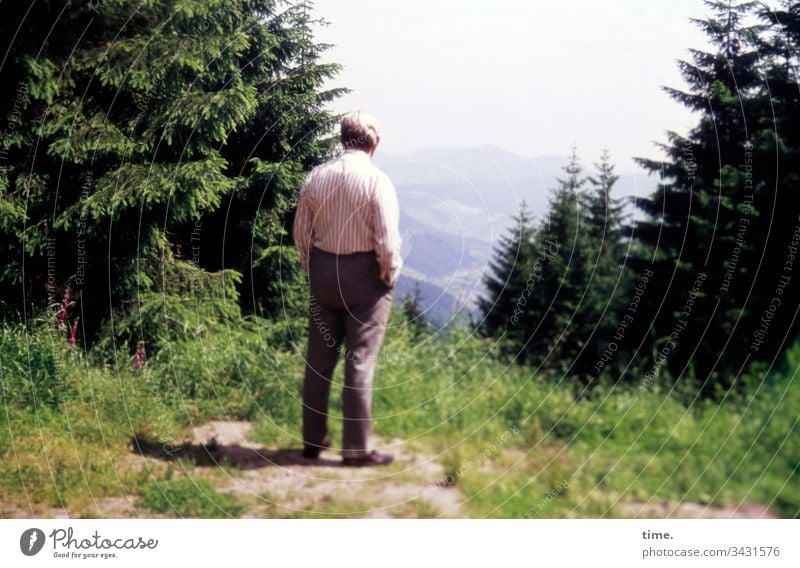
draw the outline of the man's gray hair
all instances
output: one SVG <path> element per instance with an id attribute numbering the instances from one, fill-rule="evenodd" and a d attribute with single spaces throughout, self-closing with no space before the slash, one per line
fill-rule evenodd
<path id="1" fill-rule="evenodd" d="M 345 149 L 354 148 L 364 150 L 369 150 L 377 145 L 379 140 L 379 125 L 375 117 L 368 113 L 363 111 L 356 111 L 345 114 L 342 118 L 340 128 L 340 140 Z"/>

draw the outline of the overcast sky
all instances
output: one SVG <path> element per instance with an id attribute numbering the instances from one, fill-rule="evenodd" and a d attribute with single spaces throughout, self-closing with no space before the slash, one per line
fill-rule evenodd
<path id="1" fill-rule="evenodd" d="M 660 85 L 683 86 L 675 60 L 688 57 L 688 47 L 706 47 L 705 35 L 688 19 L 706 15 L 702 0 L 316 0 L 314 10 L 330 24 L 317 32 L 317 41 L 335 44 L 324 59 L 344 64 L 344 70 L 334 84 L 354 91 L 336 102 L 332 110 L 365 109 L 375 114 L 383 126 L 381 151 L 398 156 L 423 147 L 498 145 L 526 157 L 550 154 L 567 154 L 574 143 L 585 163 L 593 162 L 602 147 L 608 147 L 622 172 L 633 169 L 632 155 L 657 156 L 652 140 L 663 141 L 665 129 L 683 131 L 694 121 L 690 114 L 661 90 Z"/>

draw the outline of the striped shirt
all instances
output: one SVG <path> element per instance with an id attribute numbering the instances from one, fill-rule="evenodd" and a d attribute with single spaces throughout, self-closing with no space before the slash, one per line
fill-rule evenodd
<path id="1" fill-rule="evenodd" d="M 312 247 L 335 254 L 348 254 L 375 250 L 382 280 L 389 286 L 394 286 L 402 266 L 401 249 L 401 239 L 399 231 L 399 208 L 394 187 L 387 175 L 373 165 L 369 153 L 356 149 L 347 149 L 339 156 L 313 169 L 307 177 L 300 194 L 293 230 L 294 241 L 299 252 L 302 268 L 308 270 L 308 257 Z"/>

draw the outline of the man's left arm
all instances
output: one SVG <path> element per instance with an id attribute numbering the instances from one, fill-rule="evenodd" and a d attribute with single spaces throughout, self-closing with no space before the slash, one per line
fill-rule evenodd
<path id="1" fill-rule="evenodd" d="M 394 186 L 386 175 L 382 174 L 379 180 L 374 201 L 374 209 L 375 249 L 381 273 L 381 279 L 389 286 L 393 288 L 396 282 L 403 264 L 401 253 L 402 242 L 399 229 L 399 206 Z"/>

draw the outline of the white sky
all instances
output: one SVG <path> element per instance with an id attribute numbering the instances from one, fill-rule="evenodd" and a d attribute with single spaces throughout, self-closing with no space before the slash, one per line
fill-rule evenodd
<path id="1" fill-rule="evenodd" d="M 683 86 L 675 60 L 688 57 L 688 47 L 705 48 L 705 35 L 687 18 L 707 15 L 702 0 L 316 0 L 313 11 L 330 23 L 316 32 L 317 41 L 335 44 L 324 59 L 344 64 L 344 70 L 332 85 L 349 87 L 354 91 L 333 104 L 336 112 L 362 108 L 376 114 L 382 126 L 382 152 L 399 156 L 423 147 L 499 145 L 525 157 L 549 154 L 565 155 L 575 143 L 583 163 L 592 163 L 604 146 L 610 150 L 621 172 L 634 169 L 631 156 L 658 156 L 652 140 L 663 141 L 665 129 L 684 131 L 695 119 L 660 89 L 660 85 Z"/>

